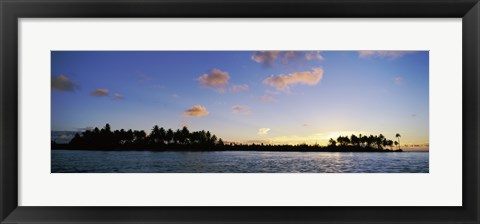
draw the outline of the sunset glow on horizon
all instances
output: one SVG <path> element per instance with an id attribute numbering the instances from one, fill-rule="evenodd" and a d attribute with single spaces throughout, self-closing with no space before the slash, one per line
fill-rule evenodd
<path id="1" fill-rule="evenodd" d="M 429 138 L 429 51 L 423 51 L 118 51 L 51 51 L 51 125 L 52 131 L 80 131 L 96 127 L 102 128 L 108 122 L 113 130 L 122 129 L 145 130 L 148 134 L 154 125 L 175 130 L 187 126 L 190 131 L 204 130 L 209 131 L 227 142 L 243 143 L 327 145 L 330 138 L 335 139 L 339 136 L 383 134 L 387 139 L 396 140 L 395 133 L 401 133 L 401 147 L 428 150 Z"/>

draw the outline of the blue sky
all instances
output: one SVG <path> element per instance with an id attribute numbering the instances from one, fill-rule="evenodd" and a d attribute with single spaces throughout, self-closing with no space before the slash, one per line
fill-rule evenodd
<path id="1" fill-rule="evenodd" d="M 185 125 L 191 130 L 208 130 L 226 141 L 245 142 L 265 142 L 277 144 L 317 143 L 325 145 L 330 137 L 336 138 L 340 134 L 383 134 L 391 140 L 397 132 L 402 135 L 402 144 L 428 144 L 429 109 L 429 51 L 408 52 L 402 51 L 137 51 L 53 51 L 51 55 L 52 97 L 52 131 L 73 131 L 93 127 L 103 127 L 107 122 L 115 129 L 135 129 L 148 131 L 156 124 L 162 127 L 176 129 Z"/>

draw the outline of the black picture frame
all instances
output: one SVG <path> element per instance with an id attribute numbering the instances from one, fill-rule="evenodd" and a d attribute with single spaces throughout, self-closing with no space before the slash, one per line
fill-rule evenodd
<path id="1" fill-rule="evenodd" d="M 250 0 L 120 0 L 116 1 L 102 0 L 0 0 L 1 23 L 0 28 L 1 47 L 0 62 L 1 71 L 0 78 L 0 157 L 0 223 L 479 223 L 479 169 L 480 159 L 478 149 L 479 126 L 478 113 L 479 101 L 480 7 L 479 0 L 260 0 L 256 1 Z M 462 76 L 463 144 L 458 146 L 463 149 L 463 197 L 463 206 L 459 207 L 32 207 L 18 206 L 18 75 L 18 22 L 18 18 L 77 18 L 75 17 L 96 18 L 150 17 L 223 18 L 237 17 L 260 18 L 326 17 L 339 18 L 462 18 L 463 72 Z"/>

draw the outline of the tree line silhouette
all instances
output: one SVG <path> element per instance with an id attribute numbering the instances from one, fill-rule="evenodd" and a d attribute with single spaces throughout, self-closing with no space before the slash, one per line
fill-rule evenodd
<path id="1" fill-rule="evenodd" d="M 350 137 L 346 136 L 340 136 L 335 140 L 331 138 L 329 139 L 329 143 L 328 147 L 333 148 L 337 147 L 346 148 L 352 147 L 355 148 L 361 148 L 373 150 L 388 150 L 388 146 L 390 149 L 390 151 L 401 151 L 400 146 L 400 138 L 401 136 L 398 132 L 395 136 L 399 141 L 395 141 L 385 138 L 384 134 L 374 135 L 370 135 L 368 136 L 360 134 L 357 137 L 354 133 Z M 395 145 L 395 150 L 393 149 L 393 145 Z"/>
<path id="2" fill-rule="evenodd" d="M 399 146 L 399 142 L 386 139 L 382 134 L 375 136 L 360 136 L 351 135 L 351 137 L 345 136 L 339 136 L 336 140 L 330 139 L 328 146 L 300 144 L 296 145 L 289 145 L 255 144 L 224 143 L 224 141 L 208 131 L 203 130 L 190 132 L 185 126 L 181 129 L 174 130 L 170 129 L 167 130 L 157 125 L 154 126 L 149 134 L 142 130 L 127 130 L 122 129 L 113 131 L 108 123 L 101 129 L 96 127 L 91 130 L 86 130 L 81 133 L 77 133 L 68 144 L 59 144 L 52 140 L 52 149 L 101 150 L 148 150 L 155 151 L 186 150 L 209 151 L 324 151 L 381 152 L 402 151 Z M 399 139 L 401 136 L 398 134 L 395 136 Z M 395 143 L 396 151 L 392 148 Z"/>

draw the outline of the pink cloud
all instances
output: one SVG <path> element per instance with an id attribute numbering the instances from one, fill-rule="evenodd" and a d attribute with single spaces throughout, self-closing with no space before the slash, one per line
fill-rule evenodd
<path id="1" fill-rule="evenodd" d="M 287 63 L 291 60 L 300 59 L 302 56 L 303 52 L 297 51 L 287 51 L 283 53 L 285 54 L 284 55 L 282 61 L 285 65 Z"/>
<path id="2" fill-rule="evenodd" d="M 198 78 L 201 87 L 210 88 L 222 93 L 225 91 L 225 87 L 228 85 L 230 77 L 228 73 L 229 72 L 224 72 L 218 69 L 213 69 L 208 73 L 210 74 L 204 74 Z"/>
<path id="3" fill-rule="evenodd" d="M 314 85 L 318 84 L 323 77 L 323 69 L 319 67 L 315 68 L 311 71 L 297 72 L 286 75 L 272 75 L 264 80 L 263 83 L 274 87 L 278 90 L 285 91 L 289 90 L 290 86 L 299 84 L 308 85 Z"/>
<path id="4" fill-rule="evenodd" d="M 250 58 L 253 60 L 265 66 L 271 67 L 275 65 L 275 64 L 279 59 L 284 65 L 292 61 L 306 60 L 310 61 L 316 59 L 321 61 L 325 59 L 320 53 L 320 51 L 258 51 Z"/>
<path id="5" fill-rule="evenodd" d="M 208 115 L 209 113 L 206 109 L 206 108 L 200 105 L 196 105 L 191 108 L 186 110 L 185 113 L 182 114 L 183 117 L 200 117 Z"/>
<path id="6" fill-rule="evenodd" d="M 67 77 L 63 75 L 58 75 L 60 76 L 56 76 L 52 77 L 51 82 L 51 86 L 52 90 L 61 91 L 73 91 L 78 88 L 79 88 L 79 86 Z"/>
<path id="7" fill-rule="evenodd" d="M 258 51 L 250 58 L 258 63 L 268 66 L 272 66 L 275 64 L 275 60 L 280 56 L 281 51 Z"/>
<path id="8" fill-rule="evenodd" d="M 252 111 L 251 110 L 249 106 L 245 105 L 234 105 L 232 108 L 233 112 L 235 113 L 244 114 L 246 115 L 251 114 Z"/>
<path id="9" fill-rule="evenodd" d="M 262 96 L 252 96 L 252 97 L 257 99 L 262 102 L 268 103 L 270 102 L 274 103 L 272 102 L 277 102 L 277 100 L 273 97 L 269 95 L 266 95 L 266 94 Z"/>
<path id="10" fill-rule="evenodd" d="M 98 89 L 96 90 L 91 92 L 90 95 L 93 96 L 98 97 L 107 96 L 109 94 L 109 90 L 107 89 Z"/>

